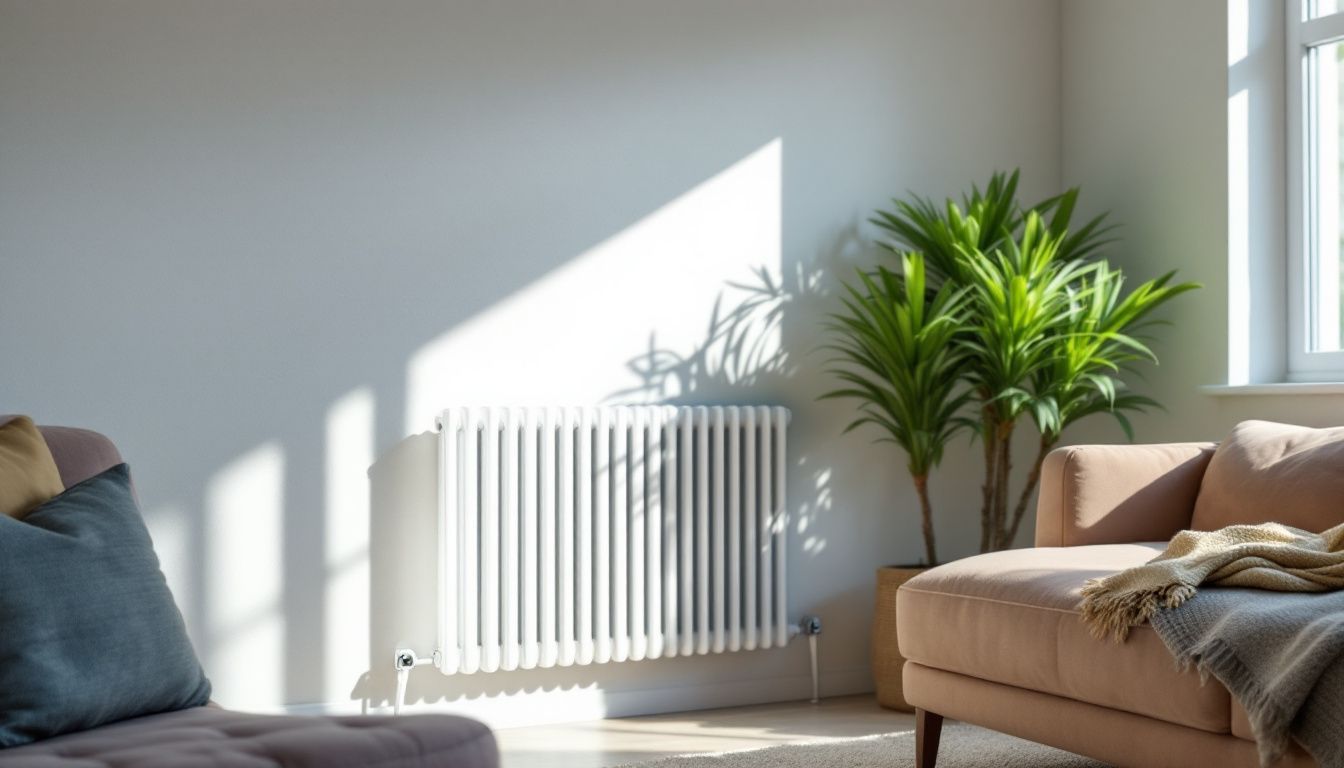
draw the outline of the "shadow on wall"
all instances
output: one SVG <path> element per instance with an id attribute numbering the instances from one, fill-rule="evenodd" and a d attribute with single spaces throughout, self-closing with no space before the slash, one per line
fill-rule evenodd
<path id="1" fill-rule="evenodd" d="M 676 405 L 714 403 L 720 398 L 733 395 L 748 387 L 774 390 L 797 369 L 799 353 L 784 348 L 781 337 L 784 313 L 796 310 L 797 303 L 818 292 L 819 275 L 794 271 L 788 284 L 767 267 L 757 267 L 750 282 L 730 282 L 714 301 L 704 339 L 685 352 L 660 345 L 656 331 L 650 334 L 647 349 L 626 364 L 639 383 L 606 396 L 606 402 L 650 402 Z"/>
<path id="2" fill-rule="evenodd" d="M 701 337 L 683 348 L 660 344 L 656 325 L 642 351 L 622 364 L 634 383 L 585 402 L 686 405 L 780 403 L 793 407 L 796 418 L 807 410 L 815 393 L 794 383 L 801 368 L 820 362 L 812 330 L 831 299 L 826 274 L 860 248 L 855 224 L 838 234 L 828 255 L 816 263 L 786 271 L 762 265 L 743 272 L 747 280 L 727 280 L 712 303 Z M 437 488 L 438 432 L 422 432 L 405 439 L 375 462 L 369 472 L 373 526 L 370 532 L 371 592 L 368 671 L 354 691 L 366 708 L 388 705 L 396 687 L 391 658 L 396 647 L 408 647 L 427 657 L 437 638 Z M 543 691 L 563 694 L 564 715 L 544 714 L 550 719 L 589 719 L 639 710 L 640 679 L 660 687 L 680 676 L 687 659 L 667 658 L 630 662 L 443 676 L 427 668 L 411 675 L 407 701 L 456 704 L 497 725 L 536 719 L 533 709 L 557 706 L 554 701 L 537 703 L 506 698 L 513 694 Z M 825 536 L 817 532 L 817 518 L 831 507 L 830 470 L 809 454 L 806 441 L 790 440 L 790 570 L 827 549 Z M 751 686 L 729 656 L 698 658 L 717 667 L 700 686 L 684 685 L 680 706 L 694 708 L 716 701 L 747 701 L 763 694 L 760 686 Z M 750 657 L 777 657 L 770 662 L 805 696 L 807 680 L 800 643 L 786 648 L 749 652 Z M 566 404 L 563 400 L 529 399 L 521 392 L 519 400 L 442 400 L 437 405 Z M 802 606 L 792 590 L 789 619 L 805 611 L 825 612 L 834 597 L 823 595 Z M 442 339 L 430 348 L 453 349 L 463 342 Z M 664 693 L 662 706 L 679 706 Z M 850 602 L 863 597 L 846 594 L 837 599 Z"/>
<path id="3" fill-rule="evenodd" d="M 240 708 L 271 710 L 285 704 L 327 709 L 370 698 L 370 687 L 397 647 L 431 648 L 435 630 L 433 553 L 417 549 L 435 541 L 436 435 L 424 432 L 444 406 L 463 403 L 599 403 L 627 374 L 628 357 L 652 329 L 671 338 L 694 338 L 722 280 L 755 264 L 779 264 L 782 142 L 777 138 L 766 142 L 635 222 L 524 287 L 476 312 L 402 360 L 403 377 L 353 388 L 316 410 L 321 428 L 313 435 L 267 441 L 226 461 L 206 480 L 201 524 L 188 526 L 180 504 L 154 504 L 147 509 L 169 580 L 178 589 L 187 619 L 222 702 Z M 394 418 L 394 440 L 378 439 Z M 319 451 L 297 451 L 294 445 L 322 445 Z M 379 443 L 393 446 L 374 461 Z"/>
<path id="4" fill-rule="evenodd" d="M 797 397 L 797 387 L 789 386 L 804 366 L 817 367 L 825 358 L 813 335 L 818 318 L 831 308 L 833 279 L 849 256 L 862 249 L 855 224 L 835 237 L 835 242 L 821 261 L 808 264 L 796 263 L 782 274 L 758 266 L 749 282 L 730 282 L 715 302 L 703 340 L 685 352 L 658 345 L 656 334 L 650 336 L 648 349 L 627 364 L 639 383 L 609 395 L 609 402 L 647 402 L 673 405 L 746 404 L 759 391 Z M 806 443 L 790 443 L 790 485 L 795 487 L 805 477 L 806 497 L 791 504 L 792 524 L 791 536 L 801 541 L 804 554 L 817 555 L 826 547 L 824 538 L 807 535 L 815 515 L 831 506 L 830 470 L 811 468 Z M 795 415 L 807 412 L 803 407 L 795 407 Z"/>

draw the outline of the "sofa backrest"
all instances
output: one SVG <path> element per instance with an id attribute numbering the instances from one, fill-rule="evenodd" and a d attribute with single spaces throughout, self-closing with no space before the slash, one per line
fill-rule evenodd
<path id="1" fill-rule="evenodd" d="M 1237 425 L 1227 439 L 1220 443 L 1204 475 L 1192 516 L 1191 527 L 1197 530 L 1216 530 L 1230 525 L 1275 522 L 1315 532 L 1319 532 L 1344 522 L 1344 427 L 1318 429 L 1263 421 L 1246 421 Z"/>
<path id="2" fill-rule="evenodd" d="M 91 430 L 67 427 L 39 426 L 40 430 L 51 452 L 60 474 L 63 485 L 68 488 L 123 462 L 119 451 L 109 438 Z"/>
<path id="3" fill-rule="evenodd" d="M 1066 546 L 1167 540 L 1177 532 L 1189 527 L 1197 494 L 1214 449 L 1213 443 L 1175 443 L 1143 445 L 1082 445 L 1059 448 L 1049 454 L 1042 468 L 1037 513 L 1036 546 Z"/>

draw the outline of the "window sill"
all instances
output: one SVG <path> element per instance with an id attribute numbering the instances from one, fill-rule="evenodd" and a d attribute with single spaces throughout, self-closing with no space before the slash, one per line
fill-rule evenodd
<path id="1" fill-rule="evenodd" d="M 1238 385 L 1205 385 L 1200 387 L 1201 391 L 1208 395 L 1222 397 L 1261 396 L 1343 395 L 1344 395 L 1344 382 L 1287 382 Z"/>

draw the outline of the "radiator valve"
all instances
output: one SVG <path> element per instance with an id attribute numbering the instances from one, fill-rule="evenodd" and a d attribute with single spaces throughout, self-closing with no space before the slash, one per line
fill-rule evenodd
<path id="1" fill-rule="evenodd" d="M 820 617 L 813 615 L 802 616 L 799 622 L 801 635 L 810 636 L 821 634 L 822 628 Z"/>

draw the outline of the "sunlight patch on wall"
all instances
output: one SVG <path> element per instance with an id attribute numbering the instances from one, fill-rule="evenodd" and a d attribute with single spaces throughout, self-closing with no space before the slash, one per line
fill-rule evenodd
<path id="1" fill-rule="evenodd" d="M 1249 383 L 1251 378 L 1252 316 L 1250 274 L 1250 167 L 1249 92 L 1244 89 L 1232 94 L 1228 103 L 1228 286 L 1228 385 L 1241 385 Z"/>
<path id="2" fill-rule="evenodd" d="M 188 626 L 193 628 L 196 617 L 190 613 L 195 606 L 192 599 L 193 577 L 190 528 L 184 509 L 176 505 L 164 505 L 146 511 L 144 515 L 146 524 L 150 531 L 155 552 L 159 560 L 161 569 Z"/>
<path id="3" fill-rule="evenodd" d="M 369 658 L 369 490 L 368 471 L 374 460 L 374 431 L 375 403 L 372 391 L 364 387 L 349 392 L 334 403 L 328 411 L 326 423 L 325 598 L 325 654 L 324 689 L 327 700 L 348 699 L 361 674 L 367 670 Z"/>
<path id="4" fill-rule="evenodd" d="M 553 404 L 601 402 L 631 382 L 630 360 L 653 345 L 684 350 L 702 343 L 724 284 L 749 277 L 754 268 L 780 269 L 782 141 L 777 138 L 632 225 L 422 348 L 409 362 L 406 422 L 408 434 L 430 430 L 438 413 L 447 405 L 468 403 Z M 765 346 L 778 348 L 778 330 Z"/>
<path id="5" fill-rule="evenodd" d="M 203 661 L 215 684 L 214 698 L 229 707 L 273 707 L 283 702 L 285 625 L 281 610 L 283 582 L 284 451 L 274 442 L 261 445 L 230 463 L 213 477 L 206 488 L 206 563 L 202 571 L 206 578 L 207 648 Z"/>
<path id="6" fill-rule="evenodd" d="M 1228 0 L 1228 66 L 1232 67 L 1247 57 L 1249 53 L 1250 41 L 1250 15 L 1249 0 Z"/>

